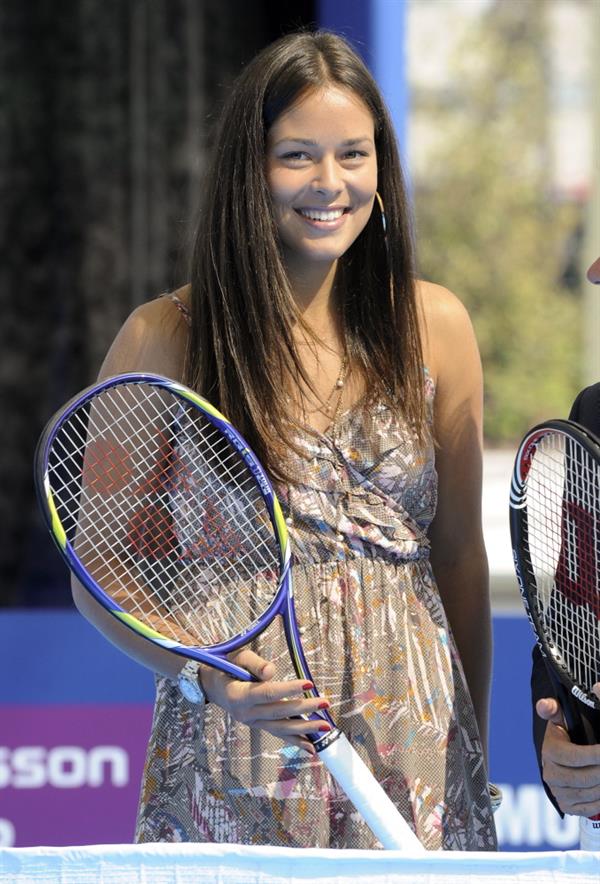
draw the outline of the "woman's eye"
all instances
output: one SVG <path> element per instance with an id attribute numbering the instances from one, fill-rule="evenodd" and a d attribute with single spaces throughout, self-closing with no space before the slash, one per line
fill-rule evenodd
<path id="1" fill-rule="evenodd" d="M 281 155 L 280 160 L 285 163 L 296 164 L 309 163 L 316 159 L 314 156 L 303 150 L 288 151 Z M 340 162 L 354 162 L 359 161 L 369 156 L 368 152 L 364 150 L 354 149 L 349 149 L 340 155 Z"/>
<path id="2" fill-rule="evenodd" d="M 281 158 L 286 161 L 304 161 L 310 159 L 308 154 L 303 151 L 292 151 L 285 153 Z"/>

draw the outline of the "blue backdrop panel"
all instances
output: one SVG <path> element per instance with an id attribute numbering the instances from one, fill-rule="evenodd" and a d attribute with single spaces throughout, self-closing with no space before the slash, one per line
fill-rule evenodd
<path id="1" fill-rule="evenodd" d="M 82 617 L 72 610 L 55 611 L 5 610 L 0 613 L 0 672 L 4 674 L 0 682 L 0 704 L 151 703 L 154 695 L 152 674 L 126 657 L 106 640 Z"/>
<path id="2" fill-rule="evenodd" d="M 336 32 L 346 37 L 353 45 L 370 69 L 380 88 L 391 114 L 402 153 L 406 155 L 406 133 L 409 101 L 406 68 L 406 36 L 407 0 L 343 0 L 321 0 L 318 4 L 318 21 L 320 26 Z"/>
<path id="3" fill-rule="evenodd" d="M 490 739 L 490 757 L 491 779 L 501 785 L 505 800 L 495 819 L 501 848 L 505 850 L 525 850 L 566 849 L 575 847 L 578 842 L 578 820 L 570 816 L 562 820 L 548 800 L 541 785 L 532 740 L 532 710 L 529 685 L 533 634 L 525 615 L 494 616 L 494 671 L 492 693 Z"/>

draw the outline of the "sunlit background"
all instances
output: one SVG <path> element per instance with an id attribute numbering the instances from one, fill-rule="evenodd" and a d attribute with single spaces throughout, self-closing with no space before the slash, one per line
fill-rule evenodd
<path id="1" fill-rule="evenodd" d="M 0 479 L 0 665 L 0 845 L 101 843 L 131 840 L 137 788 L 152 702 L 152 678 L 110 648 L 72 610 L 66 574 L 38 516 L 31 479 L 34 444 L 46 420 L 61 403 L 94 379 L 104 354 L 119 325 L 135 305 L 186 282 L 188 249 L 213 122 L 233 77 L 257 50 L 285 31 L 321 23 L 347 35 L 371 66 L 392 109 L 413 194 L 420 274 L 453 290 L 466 304 L 474 321 L 484 364 L 486 391 L 484 518 L 491 567 L 496 641 L 491 776 L 504 782 L 507 799 L 498 821 L 501 849 L 565 849 L 577 841 L 576 820 L 561 821 L 543 797 L 530 744 L 530 710 L 527 697 L 529 629 L 522 615 L 511 563 L 507 507 L 510 472 L 517 442 L 527 428 L 545 418 L 566 416 L 579 387 L 600 378 L 600 294 L 583 281 L 585 268 L 600 251 L 599 160 L 600 4 L 597 0 L 398 0 L 298 2 L 215 0 L 65 0 L 59 3 L 4 0 L 0 8 L 0 164 L 2 231 L 0 349 L 1 438 Z M 93 825 L 99 800 L 107 821 Z M 61 815 L 38 812 L 41 808 L 62 808 Z"/>

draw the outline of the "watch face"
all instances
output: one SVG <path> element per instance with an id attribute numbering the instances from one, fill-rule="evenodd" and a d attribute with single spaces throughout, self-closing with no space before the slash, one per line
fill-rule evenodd
<path id="1" fill-rule="evenodd" d="M 204 695 L 202 690 L 197 682 L 187 677 L 182 676 L 179 680 L 179 687 L 182 694 L 187 700 L 193 703 L 201 703 L 204 699 Z"/>
<path id="2" fill-rule="evenodd" d="M 180 673 L 178 679 L 178 685 L 181 693 L 188 701 L 197 704 L 201 704 L 206 702 L 206 698 L 203 690 L 198 680 L 198 664 L 188 661 Z"/>

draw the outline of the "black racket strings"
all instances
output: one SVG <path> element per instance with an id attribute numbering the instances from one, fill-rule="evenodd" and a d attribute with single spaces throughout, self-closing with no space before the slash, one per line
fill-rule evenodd
<path id="1" fill-rule="evenodd" d="M 60 519 L 90 573 L 108 572 L 128 600 L 120 605 L 129 613 L 156 628 L 155 617 L 161 624 L 163 634 L 178 641 L 180 621 L 194 634 L 200 647 L 219 643 L 246 631 L 271 602 L 277 590 L 281 556 L 264 499 L 249 468 L 227 439 L 196 409 L 161 388 L 138 384 L 122 389 L 122 385 L 107 389 L 69 416 L 55 438 L 49 460 L 49 479 Z M 83 484 L 85 450 L 107 439 L 119 442 L 111 450 L 123 447 L 135 457 L 135 469 L 123 487 L 106 496 Z M 161 556 L 139 555 L 126 538 L 135 507 L 141 512 L 161 499 L 170 514 L 147 543 L 156 545 Z M 173 476 L 173 464 L 166 457 L 162 473 L 156 475 L 157 457 L 167 438 L 183 476 Z M 226 544 L 215 550 L 214 538 L 203 538 L 203 529 L 220 525 L 229 535 L 229 551 Z M 184 538 L 202 538 L 185 556 Z M 132 489 L 141 488 L 148 485 L 145 495 L 132 494 Z M 105 486 L 115 485 L 113 475 L 105 476 Z M 166 523 L 169 527 L 169 537 L 160 537 Z M 176 623 L 165 620 L 165 608 Z M 131 581 L 142 592 L 131 592 Z M 126 567 L 127 583 L 119 571 Z"/>
<path id="2" fill-rule="evenodd" d="M 537 617 L 540 621 L 550 647 L 558 651 L 559 662 L 565 667 L 572 682 L 589 691 L 594 683 L 600 679 L 600 600 L 598 582 L 598 545 L 600 514 L 599 468 L 595 459 L 575 440 L 562 434 L 552 433 L 544 436 L 536 448 L 527 479 L 527 532 Z M 584 512 L 585 516 L 584 528 L 577 514 Z M 588 542 L 592 536 L 596 538 L 595 544 Z"/>

